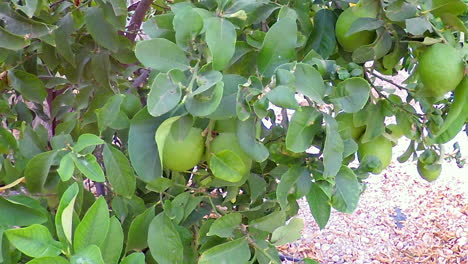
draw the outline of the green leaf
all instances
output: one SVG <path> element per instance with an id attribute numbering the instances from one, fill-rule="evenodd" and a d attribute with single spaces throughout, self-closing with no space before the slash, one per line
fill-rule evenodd
<path id="1" fill-rule="evenodd" d="M 207 250 L 201 255 L 198 264 L 217 264 L 221 263 L 226 264 L 247 264 L 249 260 L 251 255 L 249 247 L 247 242 L 245 238 L 239 238 L 239 239 L 218 245 L 211 248 Z"/>
<path id="2" fill-rule="evenodd" d="M 46 89 L 44 85 L 40 79 L 36 76 L 27 72 L 19 70 L 8 70 L 8 78 L 10 82 L 12 88 L 19 92 L 26 99 L 38 103 L 42 104 L 45 99 L 47 95 Z"/>
<path id="3" fill-rule="evenodd" d="M 291 61 L 295 59 L 296 57 L 295 49 L 297 45 L 297 28 L 295 20 L 287 17 L 281 19 L 274 24 L 267 33 L 264 40 L 263 45 L 259 53 L 257 61 L 259 72 L 266 77 L 271 77 L 278 66 Z"/>
<path id="4" fill-rule="evenodd" d="M 370 91 L 370 86 L 368 82 L 362 78 L 358 77 L 347 79 L 337 85 L 336 89 L 333 89 L 330 100 L 345 112 L 349 113 L 353 113 L 357 112 L 363 108 L 367 102 L 369 97 Z"/>
<path id="5" fill-rule="evenodd" d="M 93 134 L 83 134 L 79 136 L 79 137 L 76 144 L 72 147 L 75 152 L 79 152 L 91 146 L 95 146 L 97 145 L 104 144 L 104 141 L 100 138 L 97 136 Z"/>
<path id="6" fill-rule="evenodd" d="M 239 141 L 239 143 L 243 151 L 249 155 L 252 159 L 258 162 L 262 162 L 266 160 L 269 156 L 269 152 L 267 148 L 261 143 L 257 141 L 256 136 L 256 130 L 254 118 L 250 118 L 248 121 L 238 122 L 237 134 Z"/>
<path id="7" fill-rule="evenodd" d="M 134 194 L 136 187 L 136 179 L 131 166 L 127 158 L 122 152 L 106 143 L 104 147 L 103 155 L 104 163 L 108 177 L 107 177 L 115 193 L 125 197 L 130 197 Z"/>
<path id="8" fill-rule="evenodd" d="M 433 0 L 432 2 L 432 6 L 431 13 L 435 15 L 436 16 L 440 16 L 444 14 L 449 13 L 455 15 L 460 15 L 464 13 L 468 8 L 466 3 L 462 0 Z"/>
<path id="9" fill-rule="evenodd" d="M 312 183 L 310 191 L 306 196 L 309 206 L 311 212 L 320 229 L 324 229 L 330 217 L 331 207 L 329 198 L 323 191 L 320 187 L 318 183 Z"/>
<path id="10" fill-rule="evenodd" d="M 72 49 L 72 46 L 70 42 L 71 36 L 75 31 L 73 18 L 71 14 L 67 14 L 66 16 L 62 18 L 59 22 L 60 27 L 56 30 L 54 32 L 56 43 L 56 47 L 55 51 L 62 56 L 63 56 L 66 61 L 75 67 L 76 60 L 75 59 L 75 55 Z"/>
<path id="11" fill-rule="evenodd" d="M 321 129 L 321 122 L 319 122 L 318 118 L 320 114 L 318 111 L 311 107 L 303 107 L 294 113 L 290 121 L 286 136 L 286 146 L 288 150 L 298 153 L 304 152 L 310 147 L 315 136 Z"/>
<path id="12" fill-rule="evenodd" d="M 309 51 L 314 50 L 324 58 L 326 59 L 334 53 L 336 47 L 335 26 L 337 18 L 335 14 L 332 10 L 328 9 L 321 9 L 313 16 L 314 24 L 313 22 L 314 28 L 308 40 L 305 50 Z"/>
<path id="13" fill-rule="evenodd" d="M 207 116 L 208 118 L 216 120 L 226 119 L 231 118 L 236 116 L 236 100 L 238 88 L 238 85 L 245 83 L 247 81 L 244 77 L 237 75 L 231 74 L 227 74 L 222 76 L 222 81 L 224 84 L 223 92 L 223 96 L 217 108 L 214 112 Z"/>
<path id="14" fill-rule="evenodd" d="M 162 115 L 168 112 L 178 105 L 181 99 L 182 95 L 181 87 L 177 81 L 172 78 L 172 74 L 159 73 L 154 80 L 151 86 L 151 90 L 148 96 L 147 102 L 148 108 L 148 112 L 153 116 L 157 117 Z"/>
<path id="15" fill-rule="evenodd" d="M 74 235 L 74 239 L 73 244 L 75 251 L 79 251 L 85 249 L 89 245 L 95 245 L 100 246 L 105 240 L 109 227 L 109 213 L 107 204 L 105 198 L 101 195 L 88 210 L 81 221 L 76 228 Z"/>
<path id="16" fill-rule="evenodd" d="M 304 261 L 304 264 L 321 264 L 315 260 L 308 258 L 306 258 L 302 261 Z"/>
<path id="17" fill-rule="evenodd" d="M 123 232 L 122 227 L 118 219 L 114 216 L 110 218 L 109 229 L 106 237 L 104 241 L 100 246 L 101 252 L 105 264 L 116 264 L 120 258 L 123 247 L 124 240 L 124 236 Z"/>
<path id="18" fill-rule="evenodd" d="M 149 226 L 155 215 L 155 211 L 154 207 L 150 207 L 142 213 L 134 218 L 130 225 L 128 232 L 127 242 L 126 247 L 126 251 L 133 250 L 142 250 L 148 247 L 148 232 Z M 163 179 L 165 178 L 160 178 Z"/>
<path id="19" fill-rule="evenodd" d="M 78 184 L 75 182 L 64 192 L 61 198 L 55 217 L 55 224 L 58 238 L 64 246 L 72 244 L 73 225 L 74 207 L 76 198 L 78 194 L 79 190 Z"/>
<path id="20" fill-rule="evenodd" d="M 211 155 L 210 162 L 210 169 L 212 170 L 213 174 L 216 178 L 230 182 L 237 182 L 241 180 L 243 175 L 240 173 L 245 170 L 245 164 L 239 156 L 233 152 L 229 150 L 223 150 L 215 155 Z"/>
<path id="21" fill-rule="evenodd" d="M 73 160 L 73 154 L 71 151 L 61 158 L 60 163 L 58 170 L 57 168 L 57 171 L 60 177 L 63 182 L 68 181 L 73 176 L 74 168 L 75 168 Z"/>
<path id="22" fill-rule="evenodd" d="M 281 211 L 277 211 L 257 219 L 255 219 L 249 222 L 249 227 L 250 227 L 263 231 L 271 233 L 277 228 L 285 224 L 286 218 L 285 212 Z"/>
<path id="23" fill-rule="evenodd" d="M 162 168 L 158 150 L 155 140 L 155 134 L 157 129 L 164 119 L 160 118 L 156 118 L 150 115 L 145 107 L 136 114 L 133 118 L 130 125 L 128 144 L 128 150 L 131 163 L 139 178 L 145 182 L 151 182 L 162 176 Z"/>
<path id="24" fill-rule="evenodd" d="M 287 197 L 289 193 L 296 183 L 300 177 L 307 176 L 309 176 L 310 173 L 306 167 L 298 166 L 293 166 L 285 173 L 281 176 L 280 182 L 277 187 L 276 191 L 276 195 L 279 203 L 282 209 L 286 211 L 287 209 L 287 203 L 288 205 Z"/>
<path id="25" fill-rule="evenodd" d="M 90 245 L 86 247 L 79 250 L 72 256 L 71 255 L 70 262 L 72 264 L 106 264 L 103 259 L 100 250 L 98 246 L 94 245 Z"/>
<path id="26" fill-rule="evenodd" d="M 373 114 L 367 115 L 366 126 L 366 130 L 364 134 L 360 139 L 362 143 L 368 142 L 383 134 L 385 130 L 385 116 L 382 102 L 378 102 L 377 104 L 370 104 L 366 107 L 366 111 Z"/>
<path id="27" fill-rule="evenodd" d="M 58 257 L 46 257 L 36 258 L 26 263 L 27 264 L 69 264 L 69 262 L 65 259 L 62 257 Z"/>
<path id="28" fill-rule="evenodd" d="M 16 229 L 11 229 L 3 231 L 10 242 L 10 243 L 20 251 L 26 255 L 32 257 L 51 257 L 59 255 L 61 251 L 61 246 L 60 242 L 54 240 L 48 229 L 44 226 L 35 224 L 28 227 Z"/>
<path id="29" fill-rule="evenodd" d="M 281 264 L 282 262 L 279 257 L 279 253 L 275 246 L 268 242 L 262 239 L 255 239 L 255 243 L 259 246 L 255 248 L 255 256 L 258 262 L 258 264 Z"/>
<path id="30" fill-rule="evenodd" d="M 183 263 L 184 250 L 182 242 L 179 234 L 175 226 L 164 212 L 162 212 L 153 219 L 150 224 L 148 232 L 148 243 L 150 250 L 151 254 L 156 261 L 160 264 L 168 264 Z"/>
<path id="31" fill-rule="evenodd" d="M 338 131 L 338 123 L 332 117 L 328 115 L 324 115 L 326 132 L 326 137 L 323 150 L 323 154 L 324 174 L 325 177 L 332 177 L 336 175 L 340 169 L 343 160 L 344 144 L 342 139 Z"/>
<path id="32" fill-rule="evenodd" d="M 47 211 L 41 206 L 39 202 L 31 198 L 24 196 L 12 196 L 7 199 L 0 196 L 0 207 L 2 211 L 0 215 L 0 225 L 9 227 L 12 226 L 26 226 L 34 224 L 39 224 L 43 223 L 47 221 Z"/>
<path id="33" fill-rule="evenodd" d="M 139 252 L 135 252 L 127 256 L 122 260 L 121 264 L 145 264 L 145 256 L 143 253 Z"/>
<path id="34" fill-rule="evenodd" d="M 16 8 L 20 10 L 30 18 L 32 18 L 37 9 L 41 7 L 41 1 L 39 0 L 27 0 L 21 3 L 23 4 L 21 5 L 15 2 L 13 2 Z"/>
<path id="35" fill-rule="evenodd" d="M 279 85 L 266 94 L 267 97 L 269 101 L 277 106 L 284 108 L 291 109 L 296 109 L 300 106 L 299 105 L 295 98 L 295 92 L 291 87 L 284 85 Z"/>
<path id="36" fill-rule="evenodd" d="M 167 137 L 171 131 L 172 124 L 180 118 L 182 117 L 180 116 L 175 116 L 164 120 L 158 128 L 156 132 L 154 137 L 156 142 L 156 144 L 158 147 L 159 155 L 161 162 L 160 166 L 162 167 L 162 162 L 164 147 L 166 140 Z"/>
<path id="37" fill-rule="evenodd" d="M 174 16 L 173 25 L 175 33 L 176 42 L 178 46 L 185 50 L 186 50 L 188 46 L 192 45 L 192 40 L 200 33 L 203 28 L 203 20 L 201 16 L 192 8 L 186 8 Z"/>
<path id="38" fill-rule="evenodd" d="M 75 165 L 81 173 L 82 173 L 88 178 L 91 180 L 98 182 L 103 182 L 105 181 L 105 177 L 104 173 L 95 156 L 89 153 L 84 156 L 80 157 L 73 155 L 73 160 Z"/>
<path id="39" fill-rule="evenodd" d="M 312 100 L 318 103 L 323 103 L 323 98 L 325 94 L 325 87 L 324 82 L 320 73 L 312 66 L 308 64 L 302 63 L 298 63 L 295 67 L 294 76 L 295 74 L 295 83 L 296 91 L 308 97 Z"/>
<path id="40" fill-rule="evenodd" d="M 114 1 L 109 1 L 112 5 L 114 12 L 116 16 L 126 16 L 128 12 L 127 11 L 127 1 L 125 0 L 112 0 Z"/>
<path id="41" fill-rule="evenodd" d="M 418 35 L 422 35 L 427 31 L 432 32 L 432 26 L 431 24 L 426 17 L 422 16 L 423 17 L 418 17 L 407 19 L 405 21 L 406 29 L 410 34 L 418 36 Z"/>
<path id="42" fill-rule="evenodd" d="M 233 237 L 233 232 L 238 228 L 239 228 L 242 221 L 242 215 L 239 213 L 231 213 L 223 216 L 215 220 L 211 226 L 208 233 L 207 232 L 207 236 L 211 236 L 215 235 L 221 237 Z"/>
<path id="43" fill-rule="evenodd" d="M 380 28 L 384 25 L 384 21 L 375 18 L 367 17 L 360 17 L 352 23 L 352 24 L 345 35 L 345 37 L 349 37 L 349 36 L 358 32 L 367 31 L 371 31 L 376 30 Z"/>
<path id="44" fill-rule="evenodd" d="M 160 38 L 154 38 L 156 39 L 146 40 L 137 43 L 135 49 L 135 54 L 138 60 L 146 67 L 150 67 L 159 71 L 163 72 L 167 72 L 173 69 L 178 69 L 185 72 L 189 67 L 189 63 L 187 58 L 183 50 L 173 43 L 168 40 Z"/>
<path id="45" fill-rule="evenodd" d="M 3 20 L 2 26 L 5 30 L 13 34 L 22 36 L 25 39 L 37 38 L 42 37 L 49 35 L 55 30 L 55 26 L 45 24 L 28 18 L 12 10 L 8 2 L 0 3 L 0 15 L 2 22 Z"/>
<path id="46" fill-rule="evenodd" d="M 346 166 L 342 166 L 340 170 L 336 176 L 335 183 L 335 191 L 332 197 L 332 205 L 337 211 L 348 213 L 352 213 L 357 207 L 360 194 L 361 190 L 356 176 L 352 170 Z"/>
<path id="47" fill-rule="evenodd" d="M 95 111 L 97 118 L 99 130 L 101 132 L 105 130 L 108 127 L 115 121 L 116 121 L 119 116 L 120 110 L 121 105 L 124 99 L 124 95 L 118 94 L 116 94 L 109 98 L 103 107 L 96 110 Z"/>
<path id="48" fill-rule="evenodd" d="M 26 180 L 26 186 L 30 192 L 41 192 L 45 184 L 49 174 L 50 167 L 51 167 L 58 152 L 56 151 L 47 151 L 49 152 L 44 152 L 37 155 L 32 158 L 27 164 L 24 172 L 24 176 Z"/>
<path id="49" fill-rule="evenodd" d="M 211 54 L 213 58 L 212 60 L 213 70 L 223 70 L 227 65 L 234 54 L 236 41 L 236 32 L 234 27 L 229 20 L 217 17 L 213 17 L 205 20 L 206 36 L 206 42 L 210 50 Z"/>
<path id="50" fill-rule="evenodd" d="M 94 7 L 90 7 L 86 9 L 85 23 L 88 31 L 96 42 L 100 45 L 109 50 L 113 52 L 117 52 L 119 48 L 119 40 L 118 36 L 117 31 L 105 18 L 102 8 Z"/>
<path id="51" fill-rule="evenodd" d="M 30 41 L 18 35 L 13 34 L 0 27 L 0 48 L 3 48 L 15 51 L 20 50 L 29 45 Z"/>
<path id="52" fill-rule="evenodd" d="M 299 218 L 292 218 L 287 225 L 283 226 L 280 227 L 274 230 L 270 239 L 273 244 L 277 246 L 283 245 L 289 243 L 291 243 L 297 240 L 301 237 L 301 232 L 304 227 L 304 223 L 303 219 Z"/>
<path id="53" fill-rule="evenodd" d="M 198 93 L 198 91 L 201 87 L 198 88 L 195 92 L 188 96 L 185 105 L 188 112 L 195 116 L 206 116 L 212 113 L 216 110 L 220 103 L 223 95 L 224 84 L 221 80 L 211 88 L 202 93 Z"/>

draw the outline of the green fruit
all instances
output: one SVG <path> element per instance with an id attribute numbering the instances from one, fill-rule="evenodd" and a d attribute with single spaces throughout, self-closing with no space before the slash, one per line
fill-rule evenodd
<path id="1" fill-rule="evenodd" d="M 424 86 L 422 93 L 425 96 L 439 98 L 446 93 L 455 89 L 464 77 L 464 65 L 460 55 L 455 48 L 446 44 L 436 43 L 423 52 L 419 59 L 418 71 L 420 79 Z"/>
<path id="2" fill-rule="evenodd" d="M 238 141 L 236 134 L 232 133 L 221 133 L 215 137 L 211 143 L 211 153 L 216 154 L 224 150 L 229 150 L 238 156 L 243 162 L 245 166 L 245 170 L 241 171 L 241 174 L 244 174 L 250 171 L 251 166 L 252 162 L 251 158 L 243 151 Z M 207 156 L 207 160 L 209 161 L 211 157 Z"/>
<path id="3" fill-rule="evenodd" d="M 421 177 L 429 182 L 433 182 L 434 181 L 439 177 L 441 173 L 442 167 L 440 164 L 437 164 L 427 165 L 419 160 L 418 160 L 417 164 L 417 168 L 418 172 Z"/>
<path id="4" fill-rule="evenodd" d="M 347 37 L 347 33 L 353 23 L 361 17 L 365 17 L 376 18 L 376 11 L 372 8 L 363 7 L 359 6 L 355 6 L 347 9 L 343 12 L 339 16 L 336 23 L 336 36 L 339 43 L 345 51 L 352 52 L 361 46 L 371 44 L 375 40 L 376 36 L 376 31 L 365 31 L 357 32 L 348 36 Z"/>
<path id="5" fill-rule="evenodd" d="M 347 113 L 341 113 L 336 116 L 336 121 L 338 122 L 340 135 L 345 138 L 347 137 L 347 132 L 357 142 L 364 132 L 365 132 L 366 128 L 365 126 L 355 127 L 353 121 L 353 114 Z"/>
<path id="6" fill-rule="evenodd" d="M 121 105 L 121 110 L 125 113 L 126 113 L 129 118 L 132 118 L 142 107 L 142 105 L 139 97 L 133 94 L 126 94 L 124 99 Z"/>
<path id="7" fill-rule="evenodd" d="M 358 157 L 359 161 L 363 161 L 367 156 L 372 155 L 378 158 L 381 162 L 381 166 L 372 170 L 373 173 L 378 174 L 390 164 L 392 156 L 392 145 L 391 141 L 386 138 L 382 136 L 380 136 L 370 141 L 365 143 L 360 143 L 358 149 Z"/>
<path id="8" fill-rule="evenodd" d="M 163 163 L 164 167 L 174 171 L 186 171 L 192 168 L 199 163 L 202 158 L 204 151 L 204 141 L 201 129 L 192 127 L 189 132 L 187 136 L 183 139 L 179 140 L 172 135 L 168 135 L 165 142 L 163 152 Z"/>
<path id="9" fill-rule="evenodd" d="M 235 118 L 229 118 L 231 119 L 221 120 L 217 120 L 215 123 L 215 125 L 214 130 L 218 132 L 219 133 L 224 133 L 226 132 L 231 133 L 235 133 L 237 129 L 237 119 Z"/>

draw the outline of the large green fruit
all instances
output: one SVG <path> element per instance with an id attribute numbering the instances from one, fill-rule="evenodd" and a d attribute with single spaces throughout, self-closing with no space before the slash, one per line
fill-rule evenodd
<path id="1" fill-rule="evenodd" d="M 376 174 L 380 173 L 384 169 L 390 164 L 392 156 L 392 145 L 391 141 L 386 138 L 382 136 L 380 136 L 368 142 L 359 144 L 358 153 L 358 157 L 360 161 L 363 161 L 367 156 L 372 155 L 378 158 L 381 162 L 381 166 L 373 169 L 372 172 Z"/>
<path id="2" fill-rule="evenodd" d="M 234 133 L 237 131 L 237 119 L 235 118 L 231 118 L 229 119 L 221 120 L 217 120 L 215 123 L 215 127 L 214 129 L 219 133 L 227 133 L 225 132 Z"/>
<path id="3" fill-rule="evenodd" d="M 356 141 L 360 140 L 359 139 L 365 131 L 366 127 L 365 126 L 355 127 L 353 121 L 353 114 L 349 113 L 341 113 L 336 116 L 337 123 L 338 121 L 340 135 L 342 135 L 342 137 L 346 137 L 348 133 Z"/>
<path id="4" fill-rule="evenodd" d="M 376 12 L 374 8 L 369 6 L 362 7 L 364 6 L 357 5 L 357 6 L 349 8 L 342 12 L 338 18 L 336 24 L 336 36 L 339 43 L 345 51 L 352 52 L 361 46 L 371 44 L 375 40 L 376 36 L 376 31 L 365 31 L 357 32 L 348 36 L 346 35 L 350 28 L 353 23 L 361 17 L 365 17 L 376 18 Z"/>
<path id="5" fill-rule="evenodd" d="M 172 135 L 168 135 L 166 139 L 163 151 L 163 163 L 164 167 L 176 171 L 184 171 L 188 170 L 192 168 L 199 163 L 202 158 L 204 151 L 204 141 L 201 129 L 192 127 L 189 132 L 187 136 L 183 139 L 179 140 Z"/>
<path id="6" fill-rule="evenodd" d="M 417 164 L 417 168 L 418 172 L 421 177 L 429 182 L 435 181 L 440 175 L 441 174 L 442 166 L 438 164 L 427 165 L 419 160 L 418 160 Z"/>
<path id="7" fill-rule="evenodd" d="M 221 133 L 215 137 L 211 143 L 211 153 L 216 154 L 224 150 L 229 150 L 238 156 L 243 162 L 245 166 L 245 170 L 241 171 L 241 174 L 245 174 L 250 170 L 252 162 L 251 158 L 242 150 L 238 142 L 238 139 L 235 133 Z M 207 159 L 209 162 L 210 157 L 207 155 Z"/>
<path id="8" fill-rule="evenodd" d="M 418 71 L 420 79 L 424 85 L 423 92 L 422 90 L 423 95 L 436 98 L 441 96 L 450 91 L 452 91 L 456 88 L 463 78 L 464 74 L 464 65 L 460 55 L 455 48 L 446 44 L 436 43 L 423 52 L 419 59 Z"/>

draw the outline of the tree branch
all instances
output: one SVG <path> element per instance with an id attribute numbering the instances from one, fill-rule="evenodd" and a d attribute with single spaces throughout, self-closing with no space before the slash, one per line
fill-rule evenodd
<path id="1" fill-rule="evenodd" d="M 128 27 L 127 28 L 128 32 L 127 32 L 126 36 L 130 41 L 134 42 L 136 38 L 137 34 L 137 32 L 140 28 L 147 11 L 148 11 L 152 4 L 153 0 L 141 0 L 135 10 L 135 12 L 132 17 Z"/>

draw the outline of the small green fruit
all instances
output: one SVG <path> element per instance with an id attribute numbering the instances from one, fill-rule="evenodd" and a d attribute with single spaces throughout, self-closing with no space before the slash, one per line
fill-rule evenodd
<path id="1" fill-rule="evenodd" d="M 163 152 L 163 164 L 165 168 L 176 171 L 186 171 L 192 168 L 199 163 L 203 155 L 204 151 L 204 141 L 201 129 L 192 127 L 187 135 L 184 139 L 180 140 L 176 139 L 172 134 L 168 135 L 165 142 Z"/>

